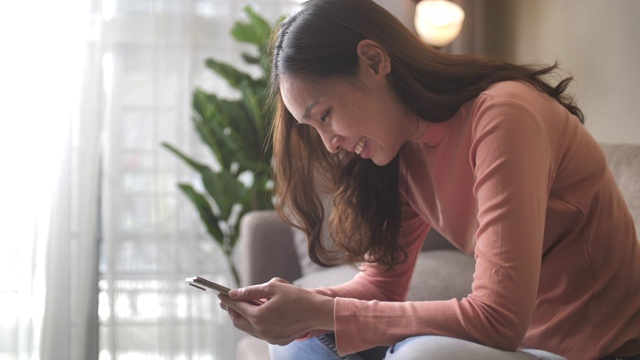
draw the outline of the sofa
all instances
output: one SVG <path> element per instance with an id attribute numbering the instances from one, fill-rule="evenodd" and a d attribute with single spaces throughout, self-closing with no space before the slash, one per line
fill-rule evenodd
<path id="1" fill-rule="evenodd" d="M 254 211 L 242 217 L 237 253 L 242 286 L 266 282 L 275 277 L 281 277 L 300 286 L 309 288 L 334 285 L 347 281 L 355 275 L 356 270 L 346 265 L 324 268 L 312 263 L 306 254 L 305 236 L 298 230 L 290 227 L 283 222 L 274 211 Z M 474 259 L 459 251 L 435 231 L 431 231 L 428 235 L 418 260 L 408 295 L 408 300 L 443 300 L 455 298 L 461 299 L 470 293 L 474 267 Z M 601 143 L 607 160 L 632 214 L 637 229 L 640 229 L 640 144 L 619 144 Z M 245 334 L 237 343 L 236 352 L 236 360 L 268 360 L 268 343 Z"/>

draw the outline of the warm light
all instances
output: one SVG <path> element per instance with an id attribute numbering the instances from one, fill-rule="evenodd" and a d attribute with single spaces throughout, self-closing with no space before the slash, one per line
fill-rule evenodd
<path id="1" fill-rule="evenodd" d="M 425 0 L 418 3 L 416 7 L 415 20 L 415 25 L 419 36 L 427 43 L 435 47 L 442 47 L 448 45 L 459 35 L 465 15 L 463 9 L 458 5 L 452 2 L 444 0 Z"/>

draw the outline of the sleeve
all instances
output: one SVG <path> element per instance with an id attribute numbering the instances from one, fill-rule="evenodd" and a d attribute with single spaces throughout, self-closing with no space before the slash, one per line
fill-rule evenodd
<path id="1" fill-rule="evenodd" d="M 499 349 L 513 351 L 523 339 L 532 317 L 538 286 L 546 209 L 551 179 L 552 157 L 545 130 L 533 112 L 525 105 L 510 101 L 494 101 L 485 98 L 485 102 L 474 108 L 471 146 L 469 159 L 475 176 L 474 192 L 478 209 L 475 253 L 476 265 L 471 295 L 461 300 L 418 302 L 390 302 L 371 299 L 400 300 L 405 293 L 412 270 L 403 267 L 413 267 L 417 253 L 395 273 L 383 273 L 373 267 L 369 268 L 345 286 L 336 288 L 332 295 L 339 296 L 335 300 L 334 320 L 337 346 L 340 354 L 349 354 L 379 345 L 391 345 L 408 337 L 419 335 L 440 335 L 469 340 Z"/>

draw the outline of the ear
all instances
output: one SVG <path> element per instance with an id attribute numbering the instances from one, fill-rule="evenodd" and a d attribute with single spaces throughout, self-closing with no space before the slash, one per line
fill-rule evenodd
<path id="1" fill-rule="evenodd" d="M 389 57 L 386 51 L 377 43 L 372 40 L 366 39 L 358 43 L 357 50 L 361 71 L 362 72 L 365 68 L 374 75 L 378 75 L 380 74 L 385 75 L 389 73 L 391 69 L 391 65 Z"/>

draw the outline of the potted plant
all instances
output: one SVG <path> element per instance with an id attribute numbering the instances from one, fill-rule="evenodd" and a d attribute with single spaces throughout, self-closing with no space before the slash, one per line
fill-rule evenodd
<path id="1" fill-rule="evenodd" d="M 240 100 L 227 100 L 197 87 L 193 94 L 193 122 L 198 135 L 213 155 L 219 166 L 212 167 L 193 158 L 166 142 L 161 144 L 198 173 L 205 192 L 199 192 L 191 184 L 179 182 L 178 186 L 196 208 L 210 236 L 221 248 L 229 263 L 230 271 L 238 285 L 239 277 L 233 258 L 233 252 L 238 236 L 239 220 L 247 211 L 273 208 L 270 194 L 270 175 L 271 149 L 266 142 L 274 110 L 268 105 L 268 85 L 270 74 L 268 43 L 272 27 L 248 5 L 244 10 L 248 17 L 248 22 L 237 21 L 230 32 L 235 40 L 253 45 L 258 49 L 258 55 L 242 54 L 244 61 L 251 66 L 259 66 L 262 76 L 255 78 L 229 64 L 208 57 L 205 62 L 206 67 L 215 72 L 241 93 Z"/>

